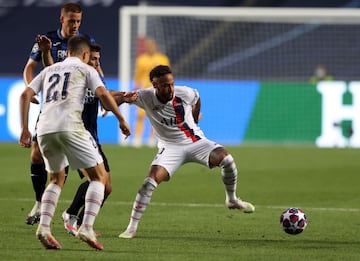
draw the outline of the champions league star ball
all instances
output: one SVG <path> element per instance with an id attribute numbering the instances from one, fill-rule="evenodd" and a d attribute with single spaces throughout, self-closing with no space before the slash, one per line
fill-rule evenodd
<path id="1" fill-rule="evenodd" d="M 307 218 L 304 212 L 299 208 L 292 207 L 294 208 L 289 208 L 287 209 L 281 214 L 280 219 L 280 224 L 283 230 L 287 233 L 292 235 L 296 235 L 299 234 L 304 231 L 307 225 Z"/>

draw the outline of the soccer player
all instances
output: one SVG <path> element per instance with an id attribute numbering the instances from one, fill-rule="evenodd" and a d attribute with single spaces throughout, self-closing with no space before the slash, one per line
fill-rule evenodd
<path id="1" fill-rule="evenodd" d="M 39 63 L 43 62 L 43 66 L 47 66 L 57 62 L 63 61 L 66 57 L 67 43 L 69 38 L 74 35 L 83 35 L 79 31 L 82 18 L 82 9 L 80 5 L 76 3 L 66 3 L 61 8 L 60 19 L 61 27 L 54 31 L 49 32 L 44 35 L 38 35 L 34 44 L 28 60 L 23 71 L 23 75 L 25 86 L 28 86 L 36 73 L 36 69 Z M 36 200 L 32 209 L 26 218 L 25 223 L 31 225 L 38 222 L 40 218 L 40 203 L 42 195 L 44 192 L 47 180 L 47 174 L 45 168 L 44 162 L 41 155 L 36 138 L 36 132 L 34 135 L 31 151 L 31 178 Z M 90 39 L 91 43 L 95 43 L 95 40 L 91 36 L 85 35 Z M 31 99 L 33 103 L 39 103 L 35 96 Z"/>
<path id="2" fill-rule="evenodd" d="M 120 238 L 131 238 L 135 237 L 139 222 L 143 214 L 150 202 L 153 192 L 162 181 L 168 181 L 174 174 L 179 167 L 188 162 L 195 162 L 206 166 L 212 168 L 219 166 L 221 169 L 221 175 L 225 188 L 226 197 L 225 201 L 226 205 L 229 209 L 238 209 L 246 213 L 251 213 L 255 211 L 255 207 L 250 203 L 244 201 L 237 197 L 236 193 L 237 181 L 237 168 L 234 159 L 224 147 L 211 140 L 207 139 L 197 124 L 199 119 L 200 107 L 200 99 L 198 90 L 183 86 L 175 86 L 173 74 L 169 66 L 160 65 L 152 69 L 150 73 L 150 79 L 154 88 L 145 89 L 137 91 L 138 96 L 134 103 L 145 110 L 158 138 L 158 152 L 151 164 L 148 174 L 140 188 L 134 201 L 129 224 L 124 232 L 119 235 Z"/>
<path id="3" fill-rule="evenodd" d="M 148 76 L 151 69 L 160 64 L 169 66 L 170 62 L 168 56 L 158 51 L 157 44 L 155 40 L 148 37 L 145 41 L 145 52 L 141 54 L 136 58 L 135 65 L 135 75 L 134 77 L 135 89 L 144 89 L 152 87 L 151 83 Z M 146 113 L 140 108 L 138 108 L 137 111 L 133 144 L 136 148 L 142 145 L 142 139 Z M 147 143 L 151 147 L 155 145 L 155 136 L 153 131 L 151 130 L 149 139 Z"/>
<path id="4" fill-rule="evenodd" d="M 101 147 L 98 136 L 97 123 L 99 100 L 90 89 L 88 89 L 85 98 L 84 109 L 82 113 L 82 117 L 85 127 L 90 133 L 96 142 L 100 153 L 103 157 L 105 169 L 107 173 L 106 178 L 104 199 L 102 205 L 111 192 L 112 190 L 110 182 L 110 168 L 106 157 Z M 77 236 L 78 228 L 82 223 L 84 212 L 85 198 L 86 192 L 90 182 L 87 180 L 80 185 L 69 208 L 65 210 L 62 214 L 65 230 L 72 235 Z M 105 85 L 103 72 L 98 70 L 100 67 L 101 46 L 97 44 L 92 44 L 91 46 L 89 64 L 97 70 Z M 80 176 L 84 177 L 83 170 L 78 170 Z M 117 92 L 111 91 L 109 93 L 115 93 Z"/>
<path id="5" fill-rule="evenodd" d="M 334 80 L 332 75 L 329 75 L 328 72 L 327 68 L 325 64 L 318 64 L 314 70 L 314 74 L 313 75 L 310 79 L 310 83 L 315 84 L 316 84 L 321 81 L 332 81 Z"/>
<path id="6" fill-rule="evenodd" d="M 90 42 L 85 36 L 72 36 L 68 42 L 68 57 L 63 61 L 47 67 L 36 76 L 22 94 L 20 100 L 21 126 L 20 145 L 24 147 L 31 147 L 31 134 L 28 129 L 28 115 L 31 98 L 42 91 L 42 108 L 37 125 L 37 136 L 40 150 L 43 156 L 46 168 L 49 173 L 50 180 L 42 197 L 40 221 L 36 233 L 37 237 L 46 249 L 58 249 L 62 247 L 52 235 L 50 226 L 65 179 L 65 167 L 69 165 L 74 169 L 86 169 L 84 173 L 90 181 L 85 198 L 85 209 L 83 223 L 79 229 L 78 236 L 92 247 L 102 251 L 103 247 L 97 240 L 93 229 L 93 225 L 103 200 L 107 173 L 104 166 L 103 160 L 96 143 L 90 133 L 86 130 L 82 119 L 83 103 L 87 90 L 90 89 L 100 100 L 105 109 L 112 111 L 117 119 L 122 132 L 126 137 L 130 135 L 129 125 L 122 116 L 114 99 L 106 89 L 97 71 L 88 64 L 90 56 Z"/>

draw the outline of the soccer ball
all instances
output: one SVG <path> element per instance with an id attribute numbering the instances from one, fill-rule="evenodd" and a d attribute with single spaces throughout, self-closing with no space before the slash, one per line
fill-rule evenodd
<path id="1" fill-rule="evenodd" d="M 299 234 L 304 231 L 307 225 L 307 218 L 305 214 L 300 208 L 293 207 L 287 209 L 281 214 L 280 219 L 280 225 L 285 232 L 292 235 L 295 235 Z"/>

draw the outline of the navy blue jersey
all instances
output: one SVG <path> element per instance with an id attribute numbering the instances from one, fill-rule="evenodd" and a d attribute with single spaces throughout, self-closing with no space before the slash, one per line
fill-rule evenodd
<path id="1" fill-rule="evenodd" d="M 99 142 L 97 131 L 97 119 L 99 99 L 97 98 L 89 91 L 85 99 L 84 110 L 82 115 L 85 127 L 91 134 L 98 144 Z M 52 31 L 45 34 L 52 42 L 51 53 L 54 63 L 63 61 L 66 57 L 67 44 L 68 40 L 61 35 L 61 27 L 55 31 Z M 40 62 L 42 58 L 41 57 L 41 51 L 39 48 L 37 43 L 35 43 L 30 54 L 30 58 L 36 61 Z M 93 45 L 95 43 L 95 39 L 89 35 L 78 33 L 78 35 L 84 36 L 88 38 Z"/>
<path id="2" fill-rule="evenodd" d="M 99 102 L 99 98 L 95 96 L 95 95 L 91 90 L 87 89 L 86 95 L 85 97 L 84 108 L 82 113 L 82 117 L 84 124 L 85 128 L 89 131 L 95 140 L 98 145 L 99 141 L 97 129 L 97 121 Z M 105 86 L 105 83 L 104 78 L 99 75 L 101 78 Z"/>
<path id="3" fill-rule="evenodd" d="M 49 38 L 52 42 L 51 53 L 54 63 L 62 61 L 66 58 L 66 54 L 67 46 L 68 39 L 64 38 L 61 34 L 61 28 L 60 28 L 55 31 L 52 31 L 45 34 L 45 36 Z M 42 61 L 41 60 L 41 51 L 37 43 L 34 43 L 33 47 L 30 54 L 30 58 L 38 62 Z M 95 44 L 95 39 L 91 36 L 80 33 L 78 33 L 78 35 L 87 37 L 93 45 L 94 42 Z"/>

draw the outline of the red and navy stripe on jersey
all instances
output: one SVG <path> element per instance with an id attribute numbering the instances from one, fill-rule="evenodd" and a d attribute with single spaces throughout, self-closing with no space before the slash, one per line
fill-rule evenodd
<path id="1" fill-rule="evenodd" d="M 177 125 L 182 132 L 189 138 L 194 142 L 195 142 L 201 139 L 199 136 L 194 134 L 194 130 L 190 128 L 188 124 L 185 121 L 185 113 L 184 108 L 182 104 L 182 99 L 178 97 L 174 96 L 176 97 L 173 100 L 173 106 L 175 113 L 176 117 L 176 121 Z"/>

